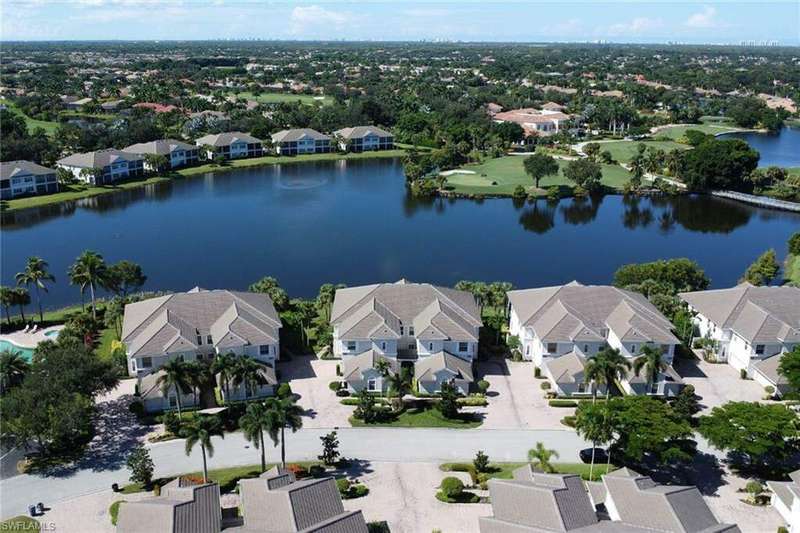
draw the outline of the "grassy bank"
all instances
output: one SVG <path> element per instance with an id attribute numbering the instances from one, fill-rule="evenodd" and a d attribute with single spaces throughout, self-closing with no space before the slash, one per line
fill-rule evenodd
<path id="1" fill-rule="evenodd" d="M 789 254 L 786 259 L 784 267 L 784 279 L 792 283 L 796 286 L 800 287 L 800 255 L 795 255 Z"/>
<path id="2" fill-rule="evenodd" d="M 492 159 L 480 164 L 466 165 L 459 170 L 472 172 L 468 174 L 454 174 L 447 177 L 447 189 L 459 194 L 484 195 L 511 195 L 516 187 L 521 185 L 531 192 L 538 192 L 540 196 L 546 196 L 546 189 L 553 186 L 567 187 L 571 188 L 575 184 L 563 177 L 563 170 L 569 162 L 564 160 L 557 160 L 562 172 L 555 176 L 548 176 L 540 181 L 540 191 L 534 191 L 532 179 L 526 174 L 523 165 L 525 156 L 507 156 L 499 158 Z M 630 173 L 619 165 L 602 165 L 603 176 L 601 181 L 604 185 L 615 190 L 620 190 L 630 177 Z"/>
<path id="3" fill-rule="evenodd" d="M 697 124 L 674 126 L 659 131 L 652 136 L 657 137 L 667 137 L 674 140 L 684 136 L 687 130 L 697 130 L 709 134 L 716 135 L 724 133 L 729 133 L 743 130 L 731 124 L 705 122 L 702 124 Z"/>
<path id="4" fill-rule="evenodd" d="M 31 533 L 40 531 L 40 523 L 35 519 L 25 516 L 19 516 L 0 522 L 0 531 L 5 532 L 22 532 Z"/>
<path id="5" fill-rule="evenodd" d="M 0 98 L 0 103 L 6 106 L 7 110 L 14 114 L 19 115 L 25 120 L 28 130 L 31 134 L 36 128 L 43 128 L 48 135 L 52 135 L 58 127 L 58 122 L 52 121 L 46 121 L 34 119 L 26 115 L 13 103 L 5 99 Z"/>
<path id="6" fill-rule="evenodd" d="M 401 149 L 373 152 L 340 154 L 336 153 L 290 156 L 267 156 L 256 158 L 234 160 L 223 166 L 208 164 L 182 169 L 175 172 L 172 177 L 164 176 L 156 176 L 145 179 L 122 182 L 109 186 L 94 187 L 82 185 L 68 185 L 67 190 L 52 194 L 8 200 L 2 203 L 2 211 L 9 211 L 37 207 L 82 199 L 129 189 L 133 189 L 182 177 L 190 177 L 212 172 L 222 172 L 230 170 L 268 165 L 360 159 L 393 158 L 403 156 L 406 152 Z"/>
<path id="7" fill-rule="evenodd" d="M 488 478 L 507 479 L 513 479 L 513 471 L 528 464 L 524 462 L 504 462 L 494 463 L 493 461 L 490 465 L 490 472 L 487 473 Z M 576 474 L 581 476 L 585 480 L 590 480 L 590 465 L 582 463 L 552 463 L 556 473 L 563 474 Z M 442 471 L 464 471 L 468 464 L 471 467 L 471 463 L 445 463 L 439 466 Z M 596 463 L 591 476 L 591 480 L 599 480 L 606 472 L 606 464 Z M 609 471 L 613 471 L 618 468 L 612 465 Z"/>

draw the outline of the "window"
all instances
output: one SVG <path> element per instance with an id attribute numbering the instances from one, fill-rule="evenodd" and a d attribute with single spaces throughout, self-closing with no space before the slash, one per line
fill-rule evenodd
<path id="1" fill-rule="evenodd" d="M 356 350 L 356 342 L 354 341 L 347 341 L 347 350 L 352 352 Z"/>
<path id="2" fill-rule="evenodd" d="M 414 333 L 414 328 L 413 326 L 409 326 L 409 329 L 408 333 L 411 337 L 412 336 L 416 333 Z"/>
<path id="3" fill-rule="evenodd" d="M 458 347 L 458 351 L 464 353 L 462 352 L 467 352 L 469 348 L 469 346 L 467 342 L 459 342 Z"/>
<path id="4" fill-rule="evenodd" d="M 196 360 L 201 360 L 203 359 L 203 355 L 201 354 L 197 354 L 196 356 Z"/>
<path id="5" fill-rule="evenodd" d="M 199 346 L 203 344 L 202 340 L 202 336 L 198 334 L 196 338 L 197 344 Z"/>
<path id="6" fill-rule="evenodd" d="M 368 381 L 368 385 L 367 387 L 368 391 L 373 391 L 377 390 L 377 384 L 375 379 L 371 379 L 369 380 Z"/>
<path id="7" fill-rule="evenodd" d="M 208 334 L 206 338 L 207 344 L 213 344 L 213 342 L 212 335 Z"/>
<path id="8" fill-rule="evenodd" d="M 270 351 L 270 349 L 269 345 L 260 345 L 259 348 L 259 354 L 262 355 L 269 355 Z"/>
<path id="9" fill-rule="evenodd" d="M 530 345 L 526 345 L 526 355 L 530 355 Z"/>
<path id="10" fill-rule="evenodd" d="M 382 351 L 386 351 L 386 342 L 384 341 L 382 342 L 381 343 L 381 349 Z"/>
<path id="11" fill-rule="evenodd" d="M 584 344 L 583 348 L 583 352 L 585 353 L 589 353 L 588 352 L 589 347 L 588 344 Z"/>
<path id="12" fill-rule="evenodd" d="M 404 335 L 404 326 L 401 325 L 399 329 L 400 330 L 400 334 L 401 336 Z"/>
<path id="13" fill-rule="evenodd" d="M 148 368 L 152 367 L 152 358 L 150 357 L 143 357 L 141 360 L 141 367 L 144 368 Z"/>
<path id="14" fill-rule="evenodd" d="M 433 343 L 429 343 L 428 347 L 428 351 L 431 352 L 433 352 Z"/>
<path id="15" fill-rule="evenodd" d="M 557 343 L 547 343 L 547 352 L 550 353 L 556 353 L 557 351 Z"/>
<path id="16" fill-rule="evenodd" d="M 175 396 L 169 396 L 169 405 L 172 409 L 173 408 L 177 406 L 177 397 Z"/>
<path id="17" fill-rule="evenodd" d="M 763 355 L 765 351 L 765 345 L 761 344 L 759 344 L 755 346 L 755 353 L 759 355 Z"/>
<path id="18" fill-rule="evenodd" d="M 578 393 L 585 393 L 586 391 L 586 385 L 584 382 L 580 382 L 578 386 Z"/>
<path id="19" fill-rule="evenodd" d="M 637 350 L 637 348 L 635 344 L 632 344 L 631 347 L 631 353 L 633 353 L 635 354 Z"/>
<path id="20" fill-rule="evenodd" d="M 416 347 L 417 346 L 413 343 L 409 343 L 408 345 L 408 349 L 410 350 L 414 350 Z"/>

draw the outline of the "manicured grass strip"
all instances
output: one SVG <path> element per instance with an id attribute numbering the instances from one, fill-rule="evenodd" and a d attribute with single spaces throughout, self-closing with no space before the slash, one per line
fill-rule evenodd
<path id="1" fill-rule="evenodd" d="M 454 192 L 461 194 L 472 194 L 511 195 L 518 184 L 529 190 L 533 191 L 533 180 L 525 173 L 523 165 L 525 156 L 506 156 L 489 160 L 483 163 L 463 166 L 461 170 L 475 172 L 471 174 L 453 174 L 447 177 L 447 185 Z M 602 165 L 603 176 L 601 181 L 606 186 L 619 191 L 630 177 L 630 173 L 619 165 Z M 571 187 L 575 185 L 563 176 L 563 170 L 569 162 L 565 160 L 557 160 L 561 171 L 557 176 L 548 176 L 540 181 L 540 190 L 553 186 Z M 546 192 L 542 190 L 539 195 L 545 196 Z M 493 181 L 498 184 L 492 186 Z"/>
<path id="2" fill-rule="evenodd" d="M 0 531 L 5 532 L 36 532 L 40 531 L 40 525 L 38 521 L 30 517 L 24 516 L 19 516 L 0 522 Z"/>
<path id="3" fill-rule="evenodd" d="M 172 177 L 166 176 L 156 176 L 145 179 L 118 183 L 112 186 L 93 187 L 82 185 L 69 185 L 68 190 L 57 193 L 9 200 L 2 203 L 2 211 L 9 211 L 37 207 L 101 195 L 128 189 L 140 188 L 151 184 L 160 183 L 175 178 L 196 176 L 212 172 L 216 173 L 235 169 L 280 164 L 289 164 L 309 162 L 387 158 L 395 158 L 404 156 L 407 151 L 399 149 L 381 151 L 343 154 L 337 153 L 300 155 L 296 156 L 267 156 L 256 158 L 234 160 L 223 166 L 217 166 L 209 164 L 177 170 Z"/>
<path id="4" fill-rule="evenodd" d="M 118 520 L 119 508 L 121 504 L 125 503 L 125 500 L 118 500 L 111 504 L 109 508 L 109 512 L 111 524 L 116 526 Z"/>
<path id="5" fill-rule="evenodd" d="M 239 479 L 253 478 L 258 477 L 261 473 L 260 463 L 249 465 L 217 469 L 213 469 L 208 471 L 209 480 L 219 484 L 221 493 L 228 493 L 235 489 Z M 123 494 L 129 494 L 148 490 L 142 485 L 137 483 L 133 483 L 122 487 L 120 492 Z M 295 462 L 287 463 L 287 466 L 292 465 L 300 465 L 307 469 L 312 466 L 322 464 L 318 461 L 307 461 L 303 462 Z M 179 476 L 172 476 L 172 477 L 154 480 L 154 484 L 163 485 Z M 196 478 L 202 478 L 202 471 L 180 474 L 180 476 L 184 476 Z M 266 465 L 267 470 L 277 465 L 274 463 Z"/>
<path id="6" fill-rule="evenodd" d="M 740 131 L 742 129 L 735 126 L 727 124 L 707 124 L 696 124 L 675 126 L 658 131 L 653 137 L 667 137 L 671 139 L 677 139 L 683 136 L 687 130 L 691 129 L 714 135 L 724 133 Z"/>
<path id="7" fill-rule="evenodd" d="M 432 407 L 425 408 L 414 408 L 406 410 L 395 418 L 390 420 L 369 424 L 350 416 L 350 422 L 353 427 L 373 427 L 377 426 L 386 427 L 423 427 L 468 429 L 480 426 L 482 422 L 478 419 L 471 415 L 462 413 L 460 417 L 456 419 L 450 419 L 446 418 L 436 409 Z"/>
<path id="8" fill-rule="evenodd" d="M 37 128 L 43 128 L 48 135 L 52 135 L 58 127 L 59 123 L 52 121 L 47 121 L 34 119 L 26 115 L 13 103 L 5 99 L 0 98 L 0 103 L 6 106 L 7 110 L 15 114 L 22 116 L 26 123 L 29 132 L 32 133 Z"/>
<path id="9" fill-rule="evenodd" d="M 332 98 L 328 96 L 300 94 L 271 92 L 255 95 L 251 92 L 244 91 L 236 94 L 236 97 L 247 100 L 254 100 L 260 103 L 268 104 L 271 103 L 283 103 L 287 102 L 292 103 L 299 101 L 304 104 L 310 105 L 315 104 L 320 104 L 327 105 L 333 102 Z"/>
<path id="10" fill-rule="evenodd" d="M 600 143 L 600 150 L 610 152 L 613 158 L 620 163 L 627 163 L 631 161 L 638 151 L 638 145 L 643 144 L 649 148 L 662 150 L 666 152 L 670 152 L 674 150 L 687 150 L 691 147 L 672 141 L 648 141 L 640 143 L 635 141 L 617 141 L 619 142 Z"/>
<path id="11" fill-rule="evenodd" d="M 487 478 L 508 479 L 513 479 L 513 471 L 528 464 L 524 462 L 494 462 L 490 464 L 490 471 L 486 474 Z M 590 465 L 582 463 L 552 463 L 556 473 L 580 475 L 585 480 L 589 480 Z M 442 471 L 469 471 L 467 467 L 472 467 L 472 463 L 445 463 L 439 466 Z M 592 473 L 592 480 L 599 480 L 606 472 L 606 463 L 595 463 L 594 470 Z M 614 471 L 618 468 L 612 464 L 609 471 Z"/>

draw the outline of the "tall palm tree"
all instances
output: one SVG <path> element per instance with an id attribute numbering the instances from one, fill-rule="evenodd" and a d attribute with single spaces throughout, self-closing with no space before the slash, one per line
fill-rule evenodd
<path id="1" fill-rule="evenodd" d="M 285 429 L 288 428 L 295 432 L 302 427 L 302 416 L 303 412 L 302 408 L 298 405 L 293 397 L 289 397 L 281 399 L 275 397 L 266 399 L 265 404 L 268 413 L 269 421 L 269 427 L 268 432 L 272 440 L 277 444 L 278 438 L 278 434 L 280 434 L 281 451 L 281 458 L 282 466 L 286 467 L 285 452 Z"/>
<path id="2" fill-rule="evenodd" d="M 394 398 L 393 402 L 396 410 L 401 411 L 404 404 L 404 396 L 410 392 L 412 388 L 411 377 L 407 369 L 401 369 L 401 371 L 390 374 L 384 377 L 388 384 L 388 394 L 390 398 Z"/>
<path id="3" fill-rule="evenodd" d="M 160 369 L 163 373 L 157 380 L 156 384 L 160 387 L 163 394 L 168 397 L 169 390 L 173 388 L 176 390 L 178 414 L 179 418 L 182 418 L 182 406 L 181 395 L 187 393 L 191 390 L 191 383 L 188 371 L 185 363 L 177 359 L 173 359 L 164 364 Z"/>
<path id="4" fill-rule="evenodd" d="M 233 372 L 233 383 L 235 387 L 244 386 L 245 401 L 248 399 L 250 391 L 255 391 L 259 385 L 262 385 L 267 382 L 262 374 L 262 365 L 248 357 L 244 356 L 237 359 Z"/>
<path id="5" fill-rule="evenodd" d="M 261 470 L 263 473 L 266 469 L 266 462 L 264 442 L 264 433 L 269 431 L 274 427 L 276 427 L 275 433 L 277 437 L 277 425 L 274 422 L 274 415 L 271 415 L 264 403 L 251 403 L 247 407 L 245 414 L 239 420 L 239 426 L 242 430 L 245 437 L 248 441 L 252 442 L 255 448 L 261 450 Z M 274 442 L 276 446 L 278 442 Z"/>
<path id="6" fill-rule="evenodd" d="M 611 384 L 623 379 L 627 376 L 631 368 L 631 362 L 617 349 L 606 347 L 595 355 L 594 359 L 601 358 L 604 376 L 603 381 L 606 387 L 606 403 L 610 397 Z M 610 468 L 611 454 L 610 449 L 607 454 L 607 473 Z M 605 413 L 606 418 L 605 422 L 607 423 L 608 409 Z"/>
<path id="7" fill-rule="evenodd" d="M 24 307 L 30 304 L 31 300 L 29 292 L 26 288 L 22 287 L 17 287 L 12 289 L 14 304 L 19 307 L 21 317 L 23 324 L 27 321 L 24 314 Z"/>
<path id="8" fill-rule="evenodd" d="M 85 292 L 89 282 L 85 273 L 78 263 L 74 263 L 68 270 L 68 276 L 70 285 L 76 285 L 80 288 L 82 310 L 85 310 Z"/>
<path id="9" fill-rule="evenodd" d="M 204 482 L 208 482 L 207 456 L 213 458 L 214 450 L 212 436 L 219 436 L 224 439 L 221 422 L 217 416 L 201 415 L 188 422 L 182 429 L 182 435 L 185 439 L 185 452 L 188 457 L 196 444 L 200 444 L 203 461 L 203 478 Z"/>
<path id="10" fill-rule="evenodd" d="M 233 353 L 229 352 L 224 354 L 218 354 L 215 358 L 211 365 L 211 371 L 218 376 L 222 383 L 226 401 L 229 399 L 229 389 L 230 383 L 234 376 L 236 365 L 238 359 Z"/>
<path id="11" fill-rule="evenodd" d="M 80 255 L 70 269 L 71 274 L 74 270 L 78 278 L 83 280 L 90 290 L 93 317 L 96 317 L 96 297 L 95 292 L 96 288 L 104 286 L 108 277 L 108 268 L 102 256 L 95 252 L 87 250 Z"/>
<path id="12" fill-rule="evenodd" d="M 43 313 L 41 299 L 41 291 L 47 292 L 46 281 L 55 282 L 55 277 L 47 271 L 48 263 L 39 257 L 33 256 L 28 259 L 25 270 L 16 274 L 16 281 L 18 285 L 24 285 L 28 287 L 32 284 L 35 288 L 40 317 L 40 322 L 43 322 Z"/>
<path id="13" fill-rule="evenodd" d="M 640 355 L 633 361 L 633 369 L 636 376 L 639 376 L 642 370 L 644 370 L 647 382 L 648 392 L 657 383 L 659 374 L 667 369 L 668 365 L 664 360 L 662 351 L 654 346 L 645 345 L 641 350 Z"/>
<path id="14" fill-rule="evenodd" d="M 534 449 L 529 450 L 528 455 L 529 460 L 534 463 L 534 466 L 538 466 L 542 471 L 550 473 L 555 472 L 555 469 L 551 462 L 551 459 L 560 457 L 557 451 L 545 448 L 542 442 L 537 442 Z"/>
<path id="15" fill-rule="evenodd" d="M 5 349 L 0 354 L 0 392 L 4 392 L 21 381 L 30 368 L 28 361 L 24 359 L 21 352 L 9 349 Z"/>
<path id="16" fill-rule="evenodd" d="M 3 308 L 5 312 L 7 322 L 9 326 L 11 325 L 10 310 L 11 306 L 15 305 L 14 295 L 12 287 L 1 286 L 0 289 L 0 304 Z"/>
<path id="17" fill-rule="evenodd" d="M 200 361 L 192 361 L 184 363 L 188 380 L 194 400 L 195 405 L 199 406 L 198 395 L 201 388 L 207 383 L 209 367 Z"/>

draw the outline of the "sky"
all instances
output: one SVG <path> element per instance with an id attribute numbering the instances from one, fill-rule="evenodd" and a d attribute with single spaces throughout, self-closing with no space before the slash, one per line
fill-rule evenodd
<path id="1" fill-rule="evenodd" d="M 714 43 L 725 44 L 746 42 L 800 45 L 800 0 L 753 1 L 675 1 L 621 0 L 617 1 L 481 0 L 440 1 L 410 0 L 303 0 L 0 0 L 0 40 L 188 40 L 221 39 L 322 40 L 379 40 L 408 41 L 429 40 L 523 42 L 576 42 L 599 41 L 637 43 Z"/>

